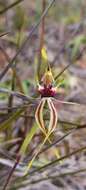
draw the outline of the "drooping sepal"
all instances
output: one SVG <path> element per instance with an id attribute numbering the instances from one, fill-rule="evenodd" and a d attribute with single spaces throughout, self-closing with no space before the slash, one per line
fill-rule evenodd
<path id="1" fill-rule="evenodd" d="M 36 120 L 36 121 L 38 125 L 41 129 L 43 131 L 46 133 L 52 133 L 56 127 L 57 126 L 58 116 L 57 111 L 54 105 L 52 98 L 42 98 L 36 110 L 35 116 Z M 50 113 L 50 117 L 49 126 L 48 126 L 46 130 L 46 128 L 43 117 L 43 113 L 44 109 L 43 111 L 45 104 L 46 103 L 47 103 Z"/>

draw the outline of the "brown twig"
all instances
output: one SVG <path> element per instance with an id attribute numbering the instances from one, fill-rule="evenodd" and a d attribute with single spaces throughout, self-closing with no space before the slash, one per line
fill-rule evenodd
<path id="1" fill-rule="evenodd" d="M 34 171 L 29 172 L 29 174 L 30 176 L 37 172 L 39 172 L 45 170 L 45 168 L 47 168 L 52 167 L 50 166 L 57 164 L 55 163 L 59 163 L 59 161 L 63 160 L 72 156 L 76 154 L 85 150 L 86 150 L 86 146 L 84 146 L 80 148 L 76 150 L 75 150 L 72 152 L 59 158 L 60 159 L 56 159 L 48 164 L 45 165 L 37 169 L 32 170 Z M 28 175 L 27 173 L 26 177 Z"/>
<path id="2" fill-rule="evenodd" d="M 60 174 L 54 175 L 43 177 L 42 178 L 37 180 L 33 180 L 26 185 L 36 184 L 43 181 L 48 181 L 46 180 L 50 181 L 48 180 L 54 180 L 58 178 L 61 178 L 67 176 L 71 176 L 76 175 L 80 173 L 84 173 L 85 172 L 86 174 L 86 168 L 81 168 L 83 169 L 78 169 L 70 172 L 66 172 L 62 173 L 62 171 Z M 19 186 L 15 187 L 18 188 L 18 187 Z"/>
<path id="3" fill-rule="evenodd" d="M 14 91 L 16 86 L 16 74 L 15 76 L 16 72 L 16 68 L 17 60 L 16 59 L 14 65 L 15 65 L 13 69 L 12 70 L 12 75 L 11 86 L 11 90 Z M 19 29 L 18 36 L 17 45 L 16 49 L 18 50 L 19 46 L 20 47 L 21 35 L 24 22 L 24 17 L 23 15 L 21 27 Z M 8 107 L 12 108 L 13 100 L 13 95 L 11 95 L 9 96 Z M 24 93 L 24 92 L 20 79 L 18 75 L 17 76 L 18 80 L 20 83 L 19 84 L 21 88 L 20 87 L 21 91 L 22 92 Z M 9 109 L 8 112 L 10 111 Z"/>
<path id="4" fill-rule="evenodd" d="M 39 48 L 38 57 L 38 61 L 37 74 L 38 79 L 40 80 L 40 74 L 41 60 L 42 62 L 41 57 L 42 59 L 41 55 L 41 51 L 44 44 L 44 39 L 45 25 L 45 17 L 43 17 L 40 28 L 40 38 L 39 42 L 40 40 Z M 42 15 L 44 11 L 46 6 L 46 0 L 42 0 Z"/>
<path id="5" fill-rule="evenodd" d="M 11 32 L 5 32 L 1 34 L 0 33 L 0 37 L 2 37 L 9 34 Z"/>
<path id="6" fill-rule="evenodd" d="M 18 84 L 19 89 L 21 93 L 24 93 L 20 79 L 14 67 L 14 74 Z M 10 63 L 11 59 L 10 61 L 10 58 L 2 46 L 0 46 L 0 49 L 5 57 L 7 62 Z"/>
<path id="7" fill-rule="evenodd" d="M 5 184 L 4 185 L 4 186 L 2 190 L 6 190 L 8 184 L 10 180 L 12 175 L 14 172 L 14 171 L 20 160 L 20 156 L 17 156 L 15 163 L 13 167 L 10 172 L 10 174 L 9 174 Z"/>
<path id="8" fill-rule="evenodd" d="M 25 0 L 17 0 L 11 4 L 3 9 L 1 11 L 0 9 L 0 14 L 4 14 L 6 12 L 10 9 L 17 5 L 23 1 Z"/>

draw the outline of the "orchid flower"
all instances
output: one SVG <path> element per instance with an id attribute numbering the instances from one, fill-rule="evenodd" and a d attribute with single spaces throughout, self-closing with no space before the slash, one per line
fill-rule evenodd
<path id="1" fill-rule="evenodd" d="M 48 64 L 48 68 L 43 77 L 42 78 L 42 85 L 38 84 L 38 91 L 41 96 L 41 100 L 36 110 L 35 116 L 36 120 L 37 123 L 40 129 L 46 134 L 51 134 L 53 132 L 57 125 L 58 116 L 57 111 L 54 104 L 54 98 L 57 93 L 57 87 L 54 87 L 54 80 L 51 70 L 50 65 L 48 63 L 48 58 L 47 53 L 45 47 L 43 47 L 41 51 L 42 57 L 47 63 Z M 44 108 L 46 104 L 47 103 L 50 113 L 50 118 L 49 125 L 46 130 L 46 128 L 45 123 L 43 118 L 43 114 Z"/>
<path id="2" fill-rule="evenodd" d="M 41 85 L 39 85 L 38 90 L 39 94 L 40 92 L 41 98 L 40 102 L 36 110 L 35 116 L 36 120 L 36 121 L 38 125 L 41 129 L 44 132 L 48 134 L 49 133 L 51 134 L 53 132 L 57 125 L 58 116 L 57 111 L 54 104 L 54 98 L 57 92 L 57 88 L 55 87 L 53 87 L 52 82 L 53 84 L 54 80 L 50 69 L 48 69 L 48 72 L 47 70 L 42 80 L 43 82 L 43 84 Z M 43 111 L 44 107 L 46 104 L 47 103 L 50 113 L 50 117 L 49 126 L 48 126 L 46 130 L 46 128 L 43 117 Z"/>

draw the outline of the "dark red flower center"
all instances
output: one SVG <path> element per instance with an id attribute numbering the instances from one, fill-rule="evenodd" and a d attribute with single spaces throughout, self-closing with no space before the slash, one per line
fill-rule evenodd
<path id="1" fill-rule="evenodd" d="M 57 92 L 56 88 L 51 86 L 51 85 L 46 86 L 44 85 L 45 86 L 40 86 L 38 90 L 41 95 L 41 97 L 54 97 L 57 93 Z"/>

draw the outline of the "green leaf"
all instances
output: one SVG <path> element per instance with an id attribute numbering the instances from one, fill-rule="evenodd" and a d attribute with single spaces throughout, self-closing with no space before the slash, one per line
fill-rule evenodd
<path id="1" fill-rule="evenodd" d="M 34 123 L 33 127 L 31 129 L 28 133 L 21 147 L 20 152 L 21 155 L 25 153 L 28 145 L 29 145 L 32 139 L 36 132 L 38 127 L 36 123 Z"/>

